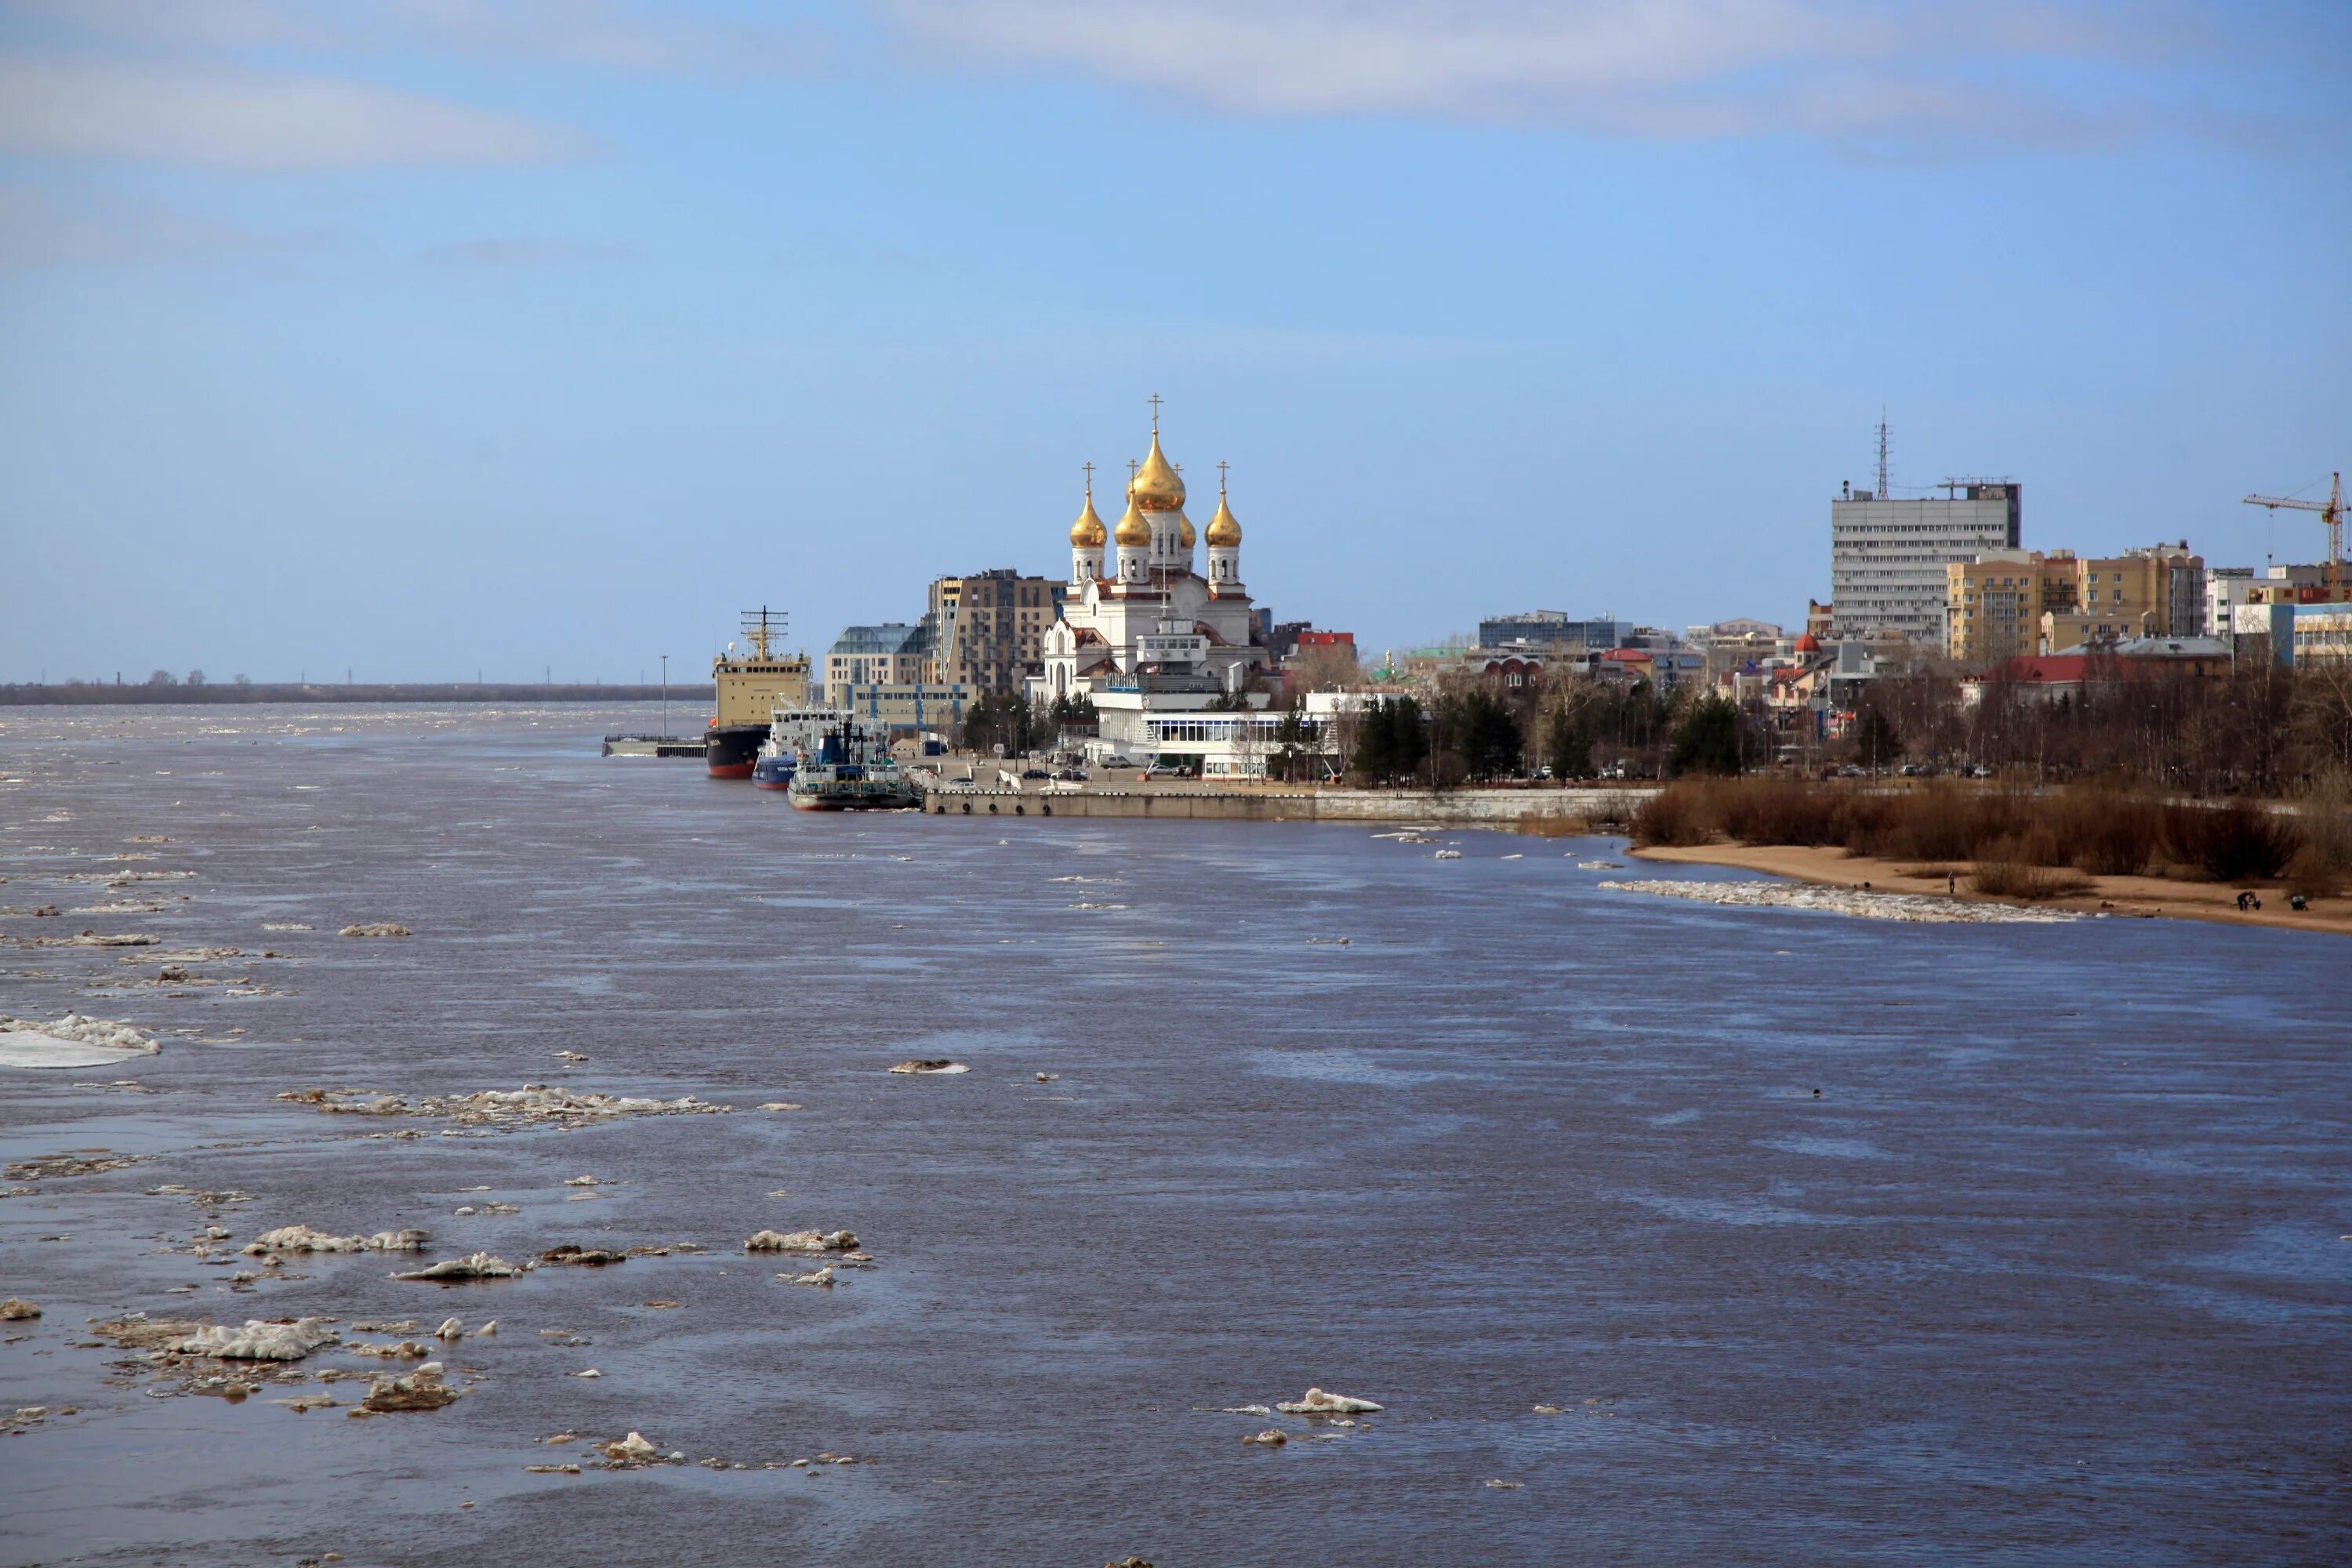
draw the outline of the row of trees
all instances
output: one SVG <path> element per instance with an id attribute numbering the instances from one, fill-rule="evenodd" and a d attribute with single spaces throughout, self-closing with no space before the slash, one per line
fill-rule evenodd
<path id="1" fill-rule="evenodd" d="M 1433 699 L 1389 698 L 1348 722 L 1340 752 L 1364 784 L 1444 785 L 1523 776 L 1540 769 L 1563 781 L 1608 774 L 1650 777 L 1726 776 L 1770 769 L 1792 759 L 1801 766 L 1853 764 L 1880 774 L 1910 765 L 1942 773 L 1980 767 L 2053 781 L 2103 776 L 2192 795 L 2295 793 L 2314 779 L 2352 774 L 2352 661 L 2322 661 L 2289 670 L 2262 664 L 2217 677 L 2095 668 L 2080 689 L 2057 698 L 1994 679 L 1971 701 L 1950 675 L 1927 671 L 1873 682 L 1838 738 L 1818 740 L 1810 710 L 1787 727 L 1760 703 L 1738 704 L 1716 693 L 1570 679 L 1518 689 L 1469 676 L 1443 683 Z"/>
<path id="2" fill-rule="evenodd" d="M 1023 754 L 1045 748 L 1055 743 L 1066 731 L 1093 731 L 1097 723 L 1096 710 L 1089 700 L 1057 697 L 1050 702 L 1033 703 L 1015 692 L 978 697 L 964 711 L 957 742 L 962 749 L 986 753 L 1001 744 L 1006 755 Z"/>

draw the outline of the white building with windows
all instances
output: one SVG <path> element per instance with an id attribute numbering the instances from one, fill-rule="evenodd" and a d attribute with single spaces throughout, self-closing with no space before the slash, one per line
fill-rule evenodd
<path id="1" fill-rule="evenodd" d="M 1250 679 L 1273 666 L 1240 567 L 1242 532 L 1221 479 L 1219 504 L 1206 529 L 1198 533 L 1184 510 L 1188 495 L 1179 471 L 1162 453 L 1156 416 L 1149 453 L 1129 480 L 1125 509 L 1115 528 L 1107 529 L 1095 510 L 1089 481 L 1082 511 L 1070 530 L 1071 577 L 1061 616 L 1044 635 L 1041 672 L 1030 680 L 1033 700 L 1089 700 L 1099 717 L 1096 754 L 1184 760 L 1210 777 L 1263 773 L 1266 746 L 1282 716 L 1267 711 L 1269 694 L 1248 689 Z M 1205 567 L 1194 552 L 1205 542 Z"/>
<path id="2" fill-rule="evenodd" d="M 1869 490 L 1851 491 L 1832 500 L 1833 637 L 1863 638 L 1892 633 L 1913 642 L 1941 648 L 1946 641 L 1947 564 L 1973 563 L 1980 555 L 2021 547 L 2022 488 L 2013 480 L 1948 480 L 1945 497 L 1895 500 Z"/>

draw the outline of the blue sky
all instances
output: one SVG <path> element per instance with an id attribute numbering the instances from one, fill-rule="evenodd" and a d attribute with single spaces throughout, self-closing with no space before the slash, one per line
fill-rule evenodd
<path id="1" fill-rule="evenodd" d="M 929 0 L 658 6 L 617 0 L 0 0 L 0 680 L 199 667 L 222 676 L 608 679 L 698 667 L 747 605 L 785 605 L 813 649 L 851 621 L 916 618 L 930 576 L 997 565 L 1063 574 L 1083 460 L 1122 477 L 1162 394 L 1167 447 L 1199 496 L 1230 459 L 1248 585 L 1277 611 L 1396 647 L 1538 605 L 1673 626 L 1743 615 L 1792 623 L 1827 585 L 1827 498 L 1871 474 L 1873 425 L 1887 410 L 1897 489 L 1969 472 L 2020 478 L 2028 544 L 2098 551 L 2184 537 L 2218 564 L 2317 557 L 2316 521 L 2240 506 L 2244 492 L 2300 490 L 2352 461 L 2352 10 L 2334 4 L 1787 0 Z"/>

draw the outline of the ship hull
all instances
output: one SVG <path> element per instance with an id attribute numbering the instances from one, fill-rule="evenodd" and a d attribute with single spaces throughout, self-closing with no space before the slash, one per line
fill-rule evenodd
<path id="1" fill-rule="evenodd" d="M 751 775 L 755 787 L 775 791 L 788 791 L 796 772 L 796 760 L 790 757 L 762 756 L 755 763 Z"/>
<path id="2" fill-rule="evenodd" d="M 705 753 L 709 773 L 715 778 L 751 778 L 758 757 L 759 747 L 767 736 L 767 725 L 739 725 L 712 726 L 705 734 Z"/>

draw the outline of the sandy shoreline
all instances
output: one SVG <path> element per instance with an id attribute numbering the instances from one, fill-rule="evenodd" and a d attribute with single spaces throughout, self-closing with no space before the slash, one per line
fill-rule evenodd
<path id="1" fill-rule="evenodd" d="M 2234 925 L 2266 926 L 2352 936 L 2352 898 L 2339 897 L 2311 900 L 2307 912 L 2291 911 L 2284 885 L 2258 884 L 2263 905 L 2260 911 L 2240 912 L 2235 906 L 2239 884 L 2184 882 L 2152 877 L 2092 877 L 2092 890 L 2078 896 L 2041 900 L 1994 899 L 1967 891 L 1968 866 L 1956 862 L 1961 886 L 1958 897 L 1964 901 L 2001 902 L 2092 914 L 2198 920 Z M 1906 875 L 1921 868 L 1917 863 L 1850 855 L 1834 847 L 1718 845 L 1698 847 L 1633 848 L 1628 854 L 1646 861 L 1726 866 L 1838 887 L 1899 893 L 1944 895 L 1948 887 L 1946 878 Z"/>

